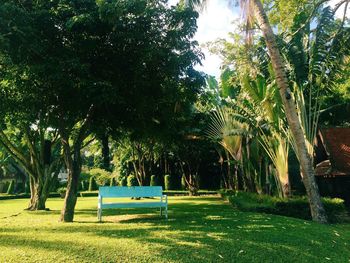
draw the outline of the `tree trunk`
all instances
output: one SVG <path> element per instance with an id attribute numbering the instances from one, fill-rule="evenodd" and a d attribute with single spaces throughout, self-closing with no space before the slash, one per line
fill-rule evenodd
<path id="1" fill-rule="evenodd" d="M 297 154 L 301 167 L 304 183 L 310 204 L 312 219 L 320 223 L 327 223 L 327 217 L 319 193 L 318 187 L 316 183 L 312 161 L 312 160 L 307 150 L 306 141 L 304 134 L 296 109 L 296 105 L 288 85 L 288 79 L 284 67 L 285 67 L 283 59 L 279 51 L 275 37 L 262 4 L 260 0 L 254 0 L 255 16 L 263 33 L 270 56 L 280 94 L 283 102 L 286 116 L 292 135 L 295 141 Z"/>
<path id="2" fill-rule="evenodd" d="M 109 142 L 109 138 L 107 134 L 104 134 L 101 139 L 102 147 L 103 165 L 103 169 L 110 171 L 110 155 Z"/>
<path id="3" fill-rule="evenodd" d="M 76 206 L 77 198 L 78 184 L 80 171 L 76 169 L 71 169 L 73 170 L 69 170 L 68 176 L 67 189 L 65 198 L 63 208 L 61 212 L 61 216 L 60 221 L 65 222 L 73 222 L 74 216 L 75 204 Z"/>
<path id="4" fill-rule="evenodd" d="M 189 192 L 189 196 L 198 196 L 198 188 L 195 186 L 190 185 L 188 186 Z"/>
<path id="5" fill-rule="evenodd" d="M 31 196 L 29 204 L 27 210 L 33 211 L 38 210 L 45 210 L 46 208 L 47 193 L 45 193 L 45 189 L 43 188 L 43 184 L 38 180 L 31 177 L 30 180 L 30 184 Z"/>
<path id="6" fill-rule="evenodd" d="M 67 134 L 63 131 L 61 131 L 61 140 L 63 148 L 63 152 L 67 170 L 68 170 L 68 178 L 66 194 L 63 207 L 61 211 L 61 215 L 60 220 L 62 222 L 73 222 L 75 206 L 77 201 L 77 197 L 79 178 L 81 171 L 81 163 L 82 165 L 81 155 L 80 151 L 82 143 L 85 137 L 85 127 L 82 127 L 79 133 L 78 137 L 75 141 L 73 147 L 73 154 L 71 151 L 71 147 L 69 144 L 69 138 Z"/>
<path id="7" fill-rule="evenodd" d="M 279 175 L 277 169 L 276 171 L 278 176 L 279 176 L 279 180 L 281 189 L 282 198 L 289 198 L 291 195 L 291 190 L 289 180 L 289 175 L 287 174 L 283 176 Z"/>
<path id="8" fill-rule="evenodd" d="M 284 183 L 286 184 L 282 184 L 282 188 L 283 198 L 287 198 L 290 197 L 291 193 L 290 192 L 290 184 L 288 183 Z"/>

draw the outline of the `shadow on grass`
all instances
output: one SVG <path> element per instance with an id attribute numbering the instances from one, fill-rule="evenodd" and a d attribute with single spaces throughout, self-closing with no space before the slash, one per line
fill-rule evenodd
<path id="1" fill-rule="evenodd" d="M 2 235 L 0 245 L 9 247 L 13 246 L 64 252 L 72 256 L 81 254 L 80 260 L 93 261 L 91 256 L 100 249 L 96 244 L 92 243 L 84 248 L 85 252 L 81 253 L 81 249 L 85 246 L 79 241 L 65 240 L 65 235 L 73 235 L 81 238 L 97 240 L 100 242 L 108 240 L 102 253 L 107 262 L 114 259 L 107 254 L 111 251 L 118 249 L 119 242 L 127 244 L 131 242 L 136 243 L 141 247 L 148 245 L 158 252 L 153 255 L 150 251 L 149 257 L 154 259 L 160 256 L 166 262 L 172 261 L 181 262 L 269 262 L 272 258 L 277 262 L 318 262 L 320 258 L 330 257 L 335 262 L 347 262 L 349 251 L 349 245 L 344 245 L 350 237 L 350 234 L 338 236 L 334 234 L 336 226 L 325 226 L 290 218 L 261 214 L 236 212 L 230 206 L 212 198 L 202 198 L 197 202 L 190 198 L 184 198 L 182 203 L 169 204 L 169 220 L 160 217 L 159 212 L 153 209 L 114 209 L 104 211 L 104 223 L 98 225 L 94 222 L 78 221 L 72 224 L 63 224 L 52 226 L 44 226 L 37 230 L 42 234 L 62 236 L 63 241 L 54 241 L 30 238 L 22 234 L 29 228 L 23 227 L 8 227 L 0 229 Z M 76 210 L 77 219 L 81 216 L 96 216 L 96 210 L 92 209 Z M 333 245 L 330 239 L 335 241 L 338 245 L 336 251 Z M 42 212 L 56 215 L 59 211 Z"/>

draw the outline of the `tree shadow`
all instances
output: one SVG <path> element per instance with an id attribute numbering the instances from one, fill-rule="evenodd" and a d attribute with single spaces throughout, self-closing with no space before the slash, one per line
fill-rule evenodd
<path id="1" fill-rule="evenodd" d="M 116 261 L 113 255 L 109 256 L 108 251 L 120 250 L 130 242 L 135 243 L 140 250 L 146 247 L 154 248 L 156 252 L 148 253 L 149 260 L 154 261 L 159 257 L 165 262 L 265 262 L 269 262 L 272 258 L 277 262 L 294 262 L 296 258 L 301 258 L 307 262 L 317 262 L 326 257 L 345 261 L 349 251 L 349 245 L 344 245 L 350 237 L 350 233 L 335 236 L 336 226 L 324 226 L 296 219 L 278 216 L 235 211 L 227 204 L 220 202 L 213 202 L 212 198 L 200 198 L 201 202 L 196 202 L 189 198 L 184 198 L 185 202 L 169 204 L 169 220 L 159 217 L 159 211 L 152 209 L 109 209 L 104 212 L 104 222 L 100 224 L 92 221 L 86 221 L 83 217 L 96 217 L 96 209 L 82 209 L 76 211 L 77 222 L 73 223 L 36 226 L 40 237 L 28 237 L 23 234 L 28 230 L 28 226 L 8 226 L 4 228 L 0 227 L 1 240 L 0 246 L 7 247 L 19 247 L 45 250 L 52 252 L 57 250 L 62 254 L 66 253 L 72 257 L 81 254 L 77 261 L 97 261 L 90 256 L 96 253 L 102 256 L 100 262 Z M 330 238 L 336 241 L 339 246 L 337 250 L 331 250 Z M 330 247 L 326 255 L 322 254 L 321 249 L 325 246 Z M 87 252 L 81 253 L 84 242 L 89 242 L 89 246 L 84 248 Z M 77 241 L 65 239 L 71 236 L 80 237 Z M 62 236 L 63 240 L 51 240 L 57 236 Z M 104 243 L 104 248 L 99 244 L 89 240 Z M 58 210 L 49 212 L 56 216 Z M 277 258 L 280 254 L 284 258 Z M 337 255 L 340 250 L 342 254 Z M 122 251 L 117 253 L 126 253 Z"/>

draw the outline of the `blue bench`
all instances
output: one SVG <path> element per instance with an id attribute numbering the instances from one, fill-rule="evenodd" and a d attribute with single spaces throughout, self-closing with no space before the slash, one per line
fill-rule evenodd
<path id="1" fill-rule="evenodd" d="M 106 208 L 139 208 L 143 207 L 156 208 L 160 207 L 160 214 L 162 217 L 162 208 L 166 209 L 165 210 L 165 218 L 168 218 L 167 212 L 168 206 L 167 196 L 163 194 L 161 186 L 137 186 L 133 187 L 99 187 L 98 204 L 98 219 L 101 223 L 102 217 L 102 210 Z M 130 202 L 103 202 L 104 198 L 135 198 Z M 146 197 L 157 197 L 157 199 L 153 201 L 141 201 L 134 199 L 137 198 L 144 198 Z"/>

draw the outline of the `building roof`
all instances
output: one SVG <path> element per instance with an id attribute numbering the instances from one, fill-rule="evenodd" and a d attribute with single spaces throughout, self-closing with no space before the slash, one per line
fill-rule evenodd
<path id="1" fill-rule="evenodd" d="M 323 176 L 350 176 L 350 128 L 322 128 L 319 133 L 319 138 L 325 152 L 326 152 L 327 160 L 324 160 L 318 163 L 316 167 L 316 175 Z"/>

